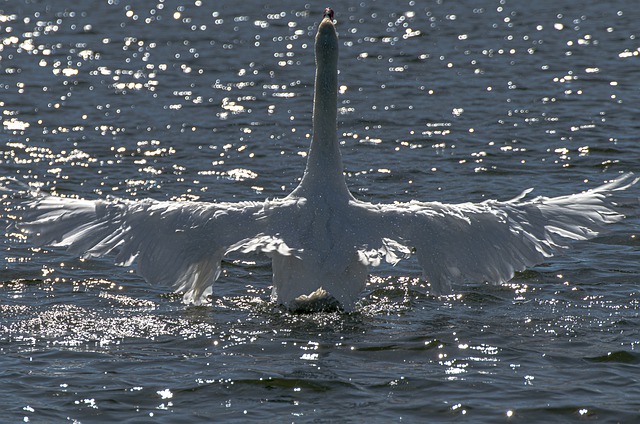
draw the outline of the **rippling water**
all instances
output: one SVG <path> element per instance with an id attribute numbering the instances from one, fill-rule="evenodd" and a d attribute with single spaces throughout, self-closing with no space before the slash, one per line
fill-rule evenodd
<path id="1" fill-rule="evenodd" d="M 640 420 L 640 264 L 639 219 L 633 217 L 612 227 L 612 232 L 517 276 L 507 286 L 466 286 L 447 298 L 430 296 L 413 262 L 377 269 L 355 314 L 293 315 L 268 303 L 270 265 L 263 257 L 229 258 L 210 307 L 184 307 L 178 297 L 146 284 L 128 269 L 114 268 L 109 259 L 82 261 L 56 249 L 38 249 L 5 233 L 0 258 L 0 405 L 6 422 L 224 421 L 329 422 L 521 421 L 563 422 L 581 418 L 628 422 Z M 92 198 L 109 195 L 133 198 L 224 200 L 257 200 L 284 195 L 295 186 L 303 170 L 309 141 L 313 75 L 313 37 L 324 6 L 297 2 L 111 1 L 79 2 L 23 0 L 0 3 L 0 107 L 3 127 L 0 149 L 0 174 L 55 193 Z M 626 171 L 640 171 L 639 121 L 640 13 L 634 1 L 593 2 L 488 0 L 383 2 L 366 0 L 335 5 L 341 44 L 339 116 L 347 181 L 358 199 L 384 202 L 416 199 L 455 202 L 510 198 L 535 185 L 537 194 L 556 195 L 585 190 Z"/>

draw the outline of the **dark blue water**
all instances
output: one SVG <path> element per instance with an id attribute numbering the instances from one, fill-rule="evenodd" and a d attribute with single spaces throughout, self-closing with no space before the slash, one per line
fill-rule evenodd
<path id="1" fill-rule="evenodd" d="M 210 307 L 185 307 L 177 296 L 147 284 L 128 269 L 114 267 L 108 259 L 82 261 L 59 249 L 37 248 L 8 231 L 2 239 L 0 264 L 0 422 L 380 422 L 565 422 L 569 421 L 634 422 L 640 419 L 640 221 L 634 217 L 611 227 L 611 232 L 523 273 L 504 286 L 469 285 L 446 297 L 431 297 L 413 261 L 375 270 L 355 314 L 293 315 L 269 303 L 270 263 L 263 257 L 229 258 Z M 0 145 L 0 173 L 49 192 L 78 196 L 235 201 L 284 196 L 298 183 L 309 142 L 313 75 L 313 36 L 325 6 L 295 2 L 117 1 L 23 1 L 0 2 L 0 105 L 3 126 Z M 365 0 L 334 5 L 340 38 L 340 134 L 348 184 L 359 199 L 380 202 L 417 199 L 456 202 L 511 198 L 530 186 L 547 196 L 583 191 L 627 171 L 640 172 L 640 26 L 636 2 L 503 1 L 424 1 L 384 2 Z M 637 188 L 625 200 L 638 198 Z"/>

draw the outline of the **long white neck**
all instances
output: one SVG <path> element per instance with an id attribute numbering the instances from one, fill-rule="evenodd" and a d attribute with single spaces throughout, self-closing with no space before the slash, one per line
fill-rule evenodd
<path id="1" fill-rule="evenodd" d="M 295 196 L 307 197 L 312 193 L 322 194 L 328 192 L 342 197 L 351 198 L 344 178 L 342 161 L 337 138 L 337 97 L 338 83 L 337 79 L 338 41 L 334 25 L 330 18 L 325 17 L 319 26 L 315 44 L 316 64 L 316 70 L 313 113 L 313 134 L 305 172 L 299 185 L 291 194 Z"/>

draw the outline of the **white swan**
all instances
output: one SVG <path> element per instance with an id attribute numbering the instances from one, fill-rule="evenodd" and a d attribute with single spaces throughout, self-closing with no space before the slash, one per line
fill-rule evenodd
<path id="1" fill-rule="evenodd" d="M 336 129 L 338 42 L 331 9 L 326 9 L 316 35 L 316 73 L 313 112 L 313 136 L 305 172 L 299 185 L 285 198 L 260 202 L 208 203 L 113 199 L 99 200 L 70 199 L 39 194 L 28 202 L 17 225 L 37 243 L 66 247 L 73 253 L 93 257 L 114 253 L 118 265 L 130 265 L 137 260 L 137 270 L 148 282 L 167 285 L 184 294 L 184 302 L 196 304 L 206 301 L 211 286 L 219 275 L 221 259 L 229 252 L 264 252 L 272 258 L 273 274 L 272 300 L 295 308 L 301 302 L 327 292 L 347 310 L 351 309 L 365 285 L 369 265 L 376 266 L 384 260 L 393 264 L 414 253 L 434 291 L 440 292 L 456 281 L 505 283 L 517 272 L 541 262 L 571 241 L 595 237 L 605 225 L 623 219 L 610 197 L 613 192 L 626 189 L 638 181 L 631 173 L 593 190 L 568 196 L 525 200 L 523 196 L 505 202 L 490 200 L 478 204 L 466 203 L 454 205 L 413 201 L 408 203 L 372 204 L 355 200 L 345 182 Z"/>

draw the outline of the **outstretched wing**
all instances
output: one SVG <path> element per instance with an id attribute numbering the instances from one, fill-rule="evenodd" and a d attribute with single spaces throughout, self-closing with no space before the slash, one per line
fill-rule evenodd
<path id="1" fill-rule="evenodd" d="M 611 196 L 615 192 L 624 190 L 638 181 L 631 173 L 616 180 L 592 190 L 577 194 L 552 198 L 541 197 L 525 200 L 524 195 L 506 202 L 491 200 L 476 204 L 468 203 L 453 205 L 438 203 L 413 202 L 387 205 L 360 204 L 360 221 L 365 228 L 372 229 L 367 245 L 382 244 L 382 248 L 378 250 L 392 263 L 414 250 L 425 277 L 430 283 L 434 292 L 440 292 L 459 282 L 485 282 L 502 283 L 512 278 L 516 272 L 540 263 L 573 240 L 582 240 L 596 237 L 607 225 L 623 218 Z"/>
<path id="2" fill-rule="evenodd" d="M 114 254 L 118 265 L 130 265 L 136 260 L 138 273 L 149 282 L 164 285 L 184 293 L 184 302 L 198 304 L 203 301 L 208 289 L 220 273 L 220 262 L 229 247 L 243 239 L 255 236 L 264 230 L 264 212 L 266 203 L 245 202 L 241 203 L 209 203 L 175 202 L 147 200 L 138 201 L 117 199 L 97 200 L 87 200 L 41 195 L 26 203 L 17 226 L 37 244 L 45 245 L 64 246 L 71 252 L 86 257 L 93 257 Z"/>

